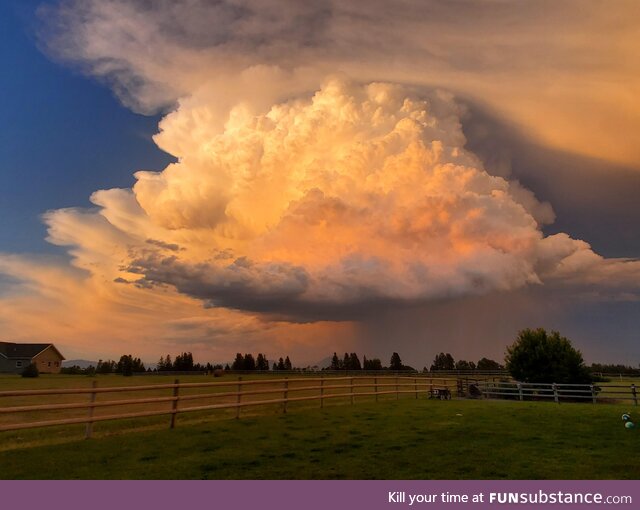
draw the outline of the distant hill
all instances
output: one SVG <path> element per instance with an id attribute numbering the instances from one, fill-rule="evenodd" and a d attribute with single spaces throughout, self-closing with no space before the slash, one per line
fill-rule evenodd
<path id="1" fill-rule="evenodd" d="M 88 366 L 92 366 L 96 367 L 97 365 L 97 361 L 92 361 L 80 359 L 75 359 L 77 360 L 66 360 L 62 362 L 62 367 L 67 367 L 78 366 L 83 369 L 90 367 Z"/>
<path id="2" fill-rule="evenodd" d="M 314 365 L 318 366 L 320 369 L 324 368 L 328 368 L 331 366 L 332 356 L 329 356 L 315 363 Z"/>

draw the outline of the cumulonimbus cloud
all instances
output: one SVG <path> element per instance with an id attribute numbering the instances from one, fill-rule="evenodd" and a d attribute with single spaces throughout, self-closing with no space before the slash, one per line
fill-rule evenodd
<path id="1" fill-rule="evenodd" d="M 169 286 L 210 306 L 269 313 L 292 320 L 344 318 L 375 303 L 395 305 L 510 290 L 564 278 L 580 280 L 582 270 L 602 267 L 603 259 L 592 252 L 588 244 L 563 234 L 545 237 L 540 226 L 554 219 L 552 209 L 518 184 L 489 174 L 474 155 L 465 150 L 460 121 L 460 107 L 450 94 L 435 90 L 427 98 L 404 86 L 382 83 L 359 84 L 340 78 L 329 78 L 313 95 L 274 105 L 262 114 L 250 114 L 242 104 L 233 109 L 221 133 L 188 107 L 182 107 L 164 120 L 159 140 L 182 140 L 177 162 L 160 172 L 138 172 L 132 190 L 105 190 L 93 195 L 96 211 L 62 210 L 47 214 L 51 242 L 69 246 L 78 266 L 117 284 L 129 283 L 152 291 Z M 618 261 L 617 266 L 637 270 L 634 262 Z"/>
<path id="2" fill-rule="evenodd" d="M 443 87 L 483 103 L 545 145 L 638 168 L 640 142 L 636 127 L 640 119 L 640 109 L 636 101 L 640 70 L 636 64 L 639 6 L 635 0 L 618 0 L 614 9 L 596 0 L 498 2 L 491 0 L 447 2 L 436 0 L 403 0 L 391 3 L 381 0 L 299 2 L 292 0 L 156 0 L 62 0 L 59 4 L 42 9 L 44 48 L 61 60 L 79 65 L 92 75 L 105 79 L 126 104 L 144 113 L 164 108 L 206 89 L 216 98 L 208 106 L 208 113 L 231 106 L 241 95 L 267 108 L 274 96 L 279 100 L 316 88 L 319 77 L 341 71 L 365 81 L 389 81 Z"/>
<path id="3" fill-rule="evenodd" d="M 157 319 L 170 328 L 206 324 L 207 331 L 232 331 L 247 311 L 248 330 L 256 331 L 256 315 L 272 323 L 354 319 L 380 306 L 395 307 L 537 286 L 560 288 L 602 299 L 638 299 L 640 264 L 635 260 L 605 259 L 568 234 L 544 235 L 541 227 L 554 221 L 553 209 L 519 183 L 499 176 L 466 148 L 462 125 L 465 107 L 447 88 L 484 99 L 507 112 L 521 112 L 533 131 L 549 134 L 565 113 L 569 71 L 559 72 L 576 55 L 559 40 L 546 40 L 558 58 L 551 66 L 563 91 L 542 109 L 552 113 L 543 119 L 522 97 L 541 89 L 539 68 L 547 47 L 526 47 L 529 60 L 517 58 L 523 48 L 509 44 L 509 33 L 486 37 L 491 28 L 484 19 L 456 15 L 455 8 L 429 2 L 404 2 L 404 8 L 390 12 L 386 2 L 367 2 L 367 11 L 358 13 L 357 3 L 231 0 L 223 1 L 65 1 L 46 12 L 48 52 L 65 61 L 78 64 L 88 73 L 106 80 L 128 107 L 144 112 L 168 109 L 154 141 L 178 160 L 160 172 L 139 171 L 132 189 L 99 190 L 91 196 L 94 209 L 68 208 L 45 213 L 50 242 L 68 249 L 74 269 L 53 269 L 36 261 L 18 263 L 13 256 L 0 256 L 0 270 L 25 283 L 10 312 L 28 327 L 29 295 L 42 302 L 100 301 L 85 332 L 108 324 L 94 318 L 101 313 L 124 317 L 123 331 L 138 321 L 157 333 Z M 514 18 L 507 4 L 491 2 L 495 21 Z M 533 42 L 541 21 L 533 14 L 524 42 Z M 563 27 L 576 35 L 584 33 L 583 19 L 573 20 Z M 520 71 L 504 81 L 505 61 L 520 63 Z M 604 109 L 598 90 L 582 92 L 595 99 L 596 113 Z M 633 148 L 623 146 L 621 160 L 632 160 Z M 589 145 L 581 128 L 576 147 Z M 459 29 L 444 33 L 441 26 L 452 24 Z M 3 321 L 18 325 L 15 318 L 0 314 Z M 433 30 L 407 30 L 421 23 Z"/>

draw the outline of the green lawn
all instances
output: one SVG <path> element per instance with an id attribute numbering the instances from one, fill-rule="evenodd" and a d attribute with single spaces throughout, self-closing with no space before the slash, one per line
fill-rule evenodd
<path id="1" fill-rule="evenodd" d="M 621 405 L 557 404 L 546 402 L 472 401 L 438 401 L 406 398 L 398 401 L 332 406 L 322 410 L 309 408 L 294 409 L 286 415 L 274 414 L 185 425 L 178 416 L 178 427 L 173 430 L 149 430 L 56 444 L 27 447 L 0 452 L 0 479 L 224 479 L 475 479 L 479 478 L 530 479 L 639 479 L 640 466 L 636 461 L 640 438 L 640 430 L 626 431 L 619 416 L 629 408 Z"/>
<path id="2" fill-rule="evenodd" d="M 10 396 L 2 395 L 2 391 L 79 388 L 87 390 L 95 382 L 98 388 L 131 387 L 128 391 L 97 393 L 96 404 L 110 404 L 96 407 L 93 416 L 98 418 L 116 415 L 147 412 L 169 412 L 173 404 L 167 400 L 173 393 L 173 388 L 161 387 L 174 382 L 175 376 L 160 375 L 123 377 L 119 375 L 104 375 L 93 377 L 78 375 L 46 375 L 32 380 L 15 376 L 0 376 L 0 427 L 47 420 L 86 419 L 88 412 L 86 405 L 90 398 L 89 394 L 26 395 Z M 226 374 L 219 378 L 191 375 L 178 377 L 181 383 L 203 383 L 209 386 L 180 387 L 180 423 L 195 424 L 232 418 L 236 415 L 236 409 L 193 410 L 206 405 L 236 405 L 239 375 Z M 289 399 L 319 397 L 321 384 L 317 374 L 288 376 L 286 382 L 280 374 L 251 374 L 242 376 L 243 405 L 254 401 L 258 405 L 244 406 L 240 411 L 243 417 L 279 414 L 283 404 L 258 404 L 265 401 L 283 398 L 286 385 Z M 343 405 L 352 401 L 348 395 L 352 381 L 356 393 L 371 393 L 376 388 L 388 394 L 378 395 L 379 402 L 405 398 L 426 397 L 431 383 L 442 385 L 443 381 L 429 378 L 366 376 L 347 378 L 330 374 L 322 381 L 325 398 L 324 407 Z M 67 425 L 45 428 L 37 428 L 0 432 L 0 451 L 31 446 L 63 443 L 83 437 L 85 425 Z M 171 417 L 166 414 L 162 416 L 101 421 L 94 424 L 94 438 L 135 430 L 165 429 Z M 319 400 L 301 400 L 288 403 L 288 408 L 292 411 L 321 407 Z M 82 405 L 79 409 L 33 410 L 31 406 L 42 405 Z M 374 402 L 377 398 L 371 395 L 357 395 L 358 403 Z M 448 379 L 449 388 L 455 392 L 456 380 Z M 155 402 L 139 403 L 144 398 L 155 398 Z M 19 411 L 2 412 L 16 407 L 23 407 Z M 149 390 L 139 390 L 140 386 L 148 386 Z"/>

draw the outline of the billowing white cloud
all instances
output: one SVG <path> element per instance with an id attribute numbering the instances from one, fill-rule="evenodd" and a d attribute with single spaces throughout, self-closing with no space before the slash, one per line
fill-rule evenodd
<path id="1" fill-rule="evenodd" d="M 0 271 L 15 279 L 0 320 L 14 337 L 36 336 L 47 330 L 72 337 L 75 346 L 112 336 L 127 344 L 216 344 L 221 352 L 234 351 L 227 343 L 239 339 L 252 345 L 327 345 L 326 331 L 352 339 L 354 323 L 378 311 L 546 286 L 589 298 L 637 300 L 640 287 L 639 261 L 602 258 L 586 243 L 563 233 L 545 237 L 541 227 L 554 222 L 554 210 L 521 184 L 498 175 L 465 147 L 463 102 L 440 86 L 482 96 L 508 113 L 517 110 L 520 94 L 536 84 L 498 80 L 506 65 L 491 56 L 507 39 L 478 39 L 480 63 L 468 61 L 469 38 L 485 33 L 488 25 L 455 18 L 455 11 L 435 4 L 409 2 L 383 24 L 386 2 L 374 2 L 360 18 L 355 7 L 326 3 L 304 5 L 287 1 L 159 2 L 109 1 L 64 2 L 50 14 L 50 50 L 62 59 L 79 63 L 90 73 L 106 79 L 129 107 L 146 112 L 171 106 L 154 140 L 178 160 L 160 172 L 139 171 L 132 189 L 99 190 L 92 195 L 93 209 L 66 208 L 44 214 L 50 242 L 68 248 L 72 267 L 0 255 Z M 409 30 L 429 21 L 428 15 L 469 29 L 452 34 Z M 531 65 L 519 61 L 525 82 L 542 56 L 534 51 Z M 491 6 L 503 21 L 516 14 L 500 2 Z M 29 312 L 37 307 L 45 311 L 42 320 L 29 324 Z M 504 54 L 511 57 L 523 50 L 507 45 Z M 545 133 L 545 123 L 536 121 L 534 130 Z M 571 52 L 560 54 L 556 71 Z M 523 118 L 533 118 L 525 104 Z M 568 25 L 577 34 L 583 25 Z M 533 43 L 523 36 L 525 49 Z"/>
<path id="2" fill-rule="evenodd" d="M 605 261 L 582 242 L 561 234 L 544 238 L 540 225 L 553 219 L 553 210 L 520 185 L 489 174 L 474 155 L 465 150 L 459 107 L 450 95 L 436 90 L 426 98 L 405 87 L 385 83 L 355 84 L 340 78 L 329 78 L 313 96 L 276 104 L 260 115 L 251 115 L 241 104 L 232 110 L 222 132 L 184 105 L 164 120 L 159 142 L 181 139 L 178 161 L 161 172 L 138 172 L 133 190 L 96 191 L 92 198 L 97 210 L 63 209 L 46 214 L 50 242 L 69 247 L 74 264 L 109 286 L 129 283 L 148 292 L 162 292 L 168 286 L 209 306 L 261 312 L 290 320 L 342 319 L 356 317 L 375 304 L 394 305 L 508 290 L 559 280 L 603 279 L 609 265 L 622 274 L 637 274 L 637 262 Z"/>

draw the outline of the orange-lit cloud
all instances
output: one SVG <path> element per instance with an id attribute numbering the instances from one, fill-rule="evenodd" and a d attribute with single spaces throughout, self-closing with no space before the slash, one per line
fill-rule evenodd
<path id="1" fill-rule="evenodd" d="M 488 174 L 474 155 L 465 150 L 457 103 L 442 91 L 421 98 L 405 87 L 381 83 L 359 85 L 333 77 L 311 96 L 275 105 L 261 115 L 250 115 L 242 105 L 232 110 L 221 133 L 184 106 L 165 119 L 157 142 L 183 140 L 177 162 L 160 173 L 138 172 L 134 188 L 97 191 L 92 197 L 95 210 L 63 209 L 46 213 L 50 243 L 68 247 L 74 269 L 3 257 L 3 271 L 21 281 L 24 295 L 5 309 L 4 319 L 19 331 L 41 336 L 47 330 L 92 342 L 112 337 L 150 351 L 155 341 L 167 345 L 186 341 L 207 343 L 207 330 L 216 332 L 210 340 L 221 351 L 233 349 L 227 342 L 240 336 L 245 343 L 279 345 L 294 332 L 302 346 L 323 331 L 342 331 L 348 339 L 349 323 L 339 327 L 335 321 L 358 321 L 380 307 L 394 307 L 562 282 L 577 289 L 587 285 L 625 299 L 636 299 L 639 264 L 633 261 L 601 259 L 587 245 L 564 234 L 544 237 L 540 225 L 554 220 L 550 205 L 538 202 L 523 186 Z M 41 319 L 29 322 L 28 313 L 37 302 L 45 311 Z M 319 326 L 303 326 L 320 320 Z"/>
<path id="2" fill-rule="evenodd" d="M 541 228 L 554 222 L 553 208 L 519 183 L 488 167 L 465 146 L 463 102 L 446 89 L 479 98 L 547 142 L 569 150 L 630 163 L 637 162 L 635 135 L 622 139 L 606 127 L 611 123 L 637 122 L 640 111 L 620 90 L 628 85 L 597 81 L 612 66 L 634 86 L 637 70 L 620 63 L 629 50 L 628 26 L 610 39 L 608 61 L 598 52 L 589 66 L 580 56 L 585 30 L 603 31 L 613 19 L 592 3 L 593 18 L 582 13 L 570 20 L 568 7 L 558 8 L 557 16 L 565 20 L 565 35 L 539 39 L 546 29 L 557 26 L 527 4 L 530 18 L 499 1 L 483 5 L 496 16 L 456 18 L 454 9 L 439 4 L 410 2 L 391 13 L 385 2 L 371 2 L 361 17 L 354 7 L 328 3 L 308 5 L 285 1 L 171 2 L 109 1 L 64 2 L 50 17 L 49 49 L 63 60 L 78 62 L 91 74 L 107 79 L 128 106 L 146 112 L 170 106 L 154 142 L 178 159 L 161 172 L 137 171 L 133 188 L 101 190 L 92 194 L 93 209 L 68 208 L 45 213 L 49 242 L 68 249 L 70 263 L 0 255 L 0 271 L 11 279 L 1 300 L 0 319 L 8 337 L 19 339 L 51 337 L 78 353 L 130 351 L 161 354 L 184 345 L 222 360 L 241 346 L 278 356 L 280 351 L 328 353 L 338 340 L 346 347 L 358 337 L 359 324 L 378 311 L 521 291 L 530 288 L 560 289 L 581 300 L 637 300 L 640 287 L 640 263 L 634 260 L 602 258 L 585 242 L 562 233 L 545 237 Z M 591 79 L 579 92 L 570 93 L 572 74 L 578 68 Z M 585 116 L 610 119 L 592 127 Z M 589 111 L 578 108 L 585 101 L 593 105 Z M 620 96 L 620 104 L 611 104 L 610 95 Z M 539 72 L 545 62 L 553 73 Z M 456 30 L 444 31 L 444 20 Z M 552 78 L 554 87 L 541 86 Z"/>

